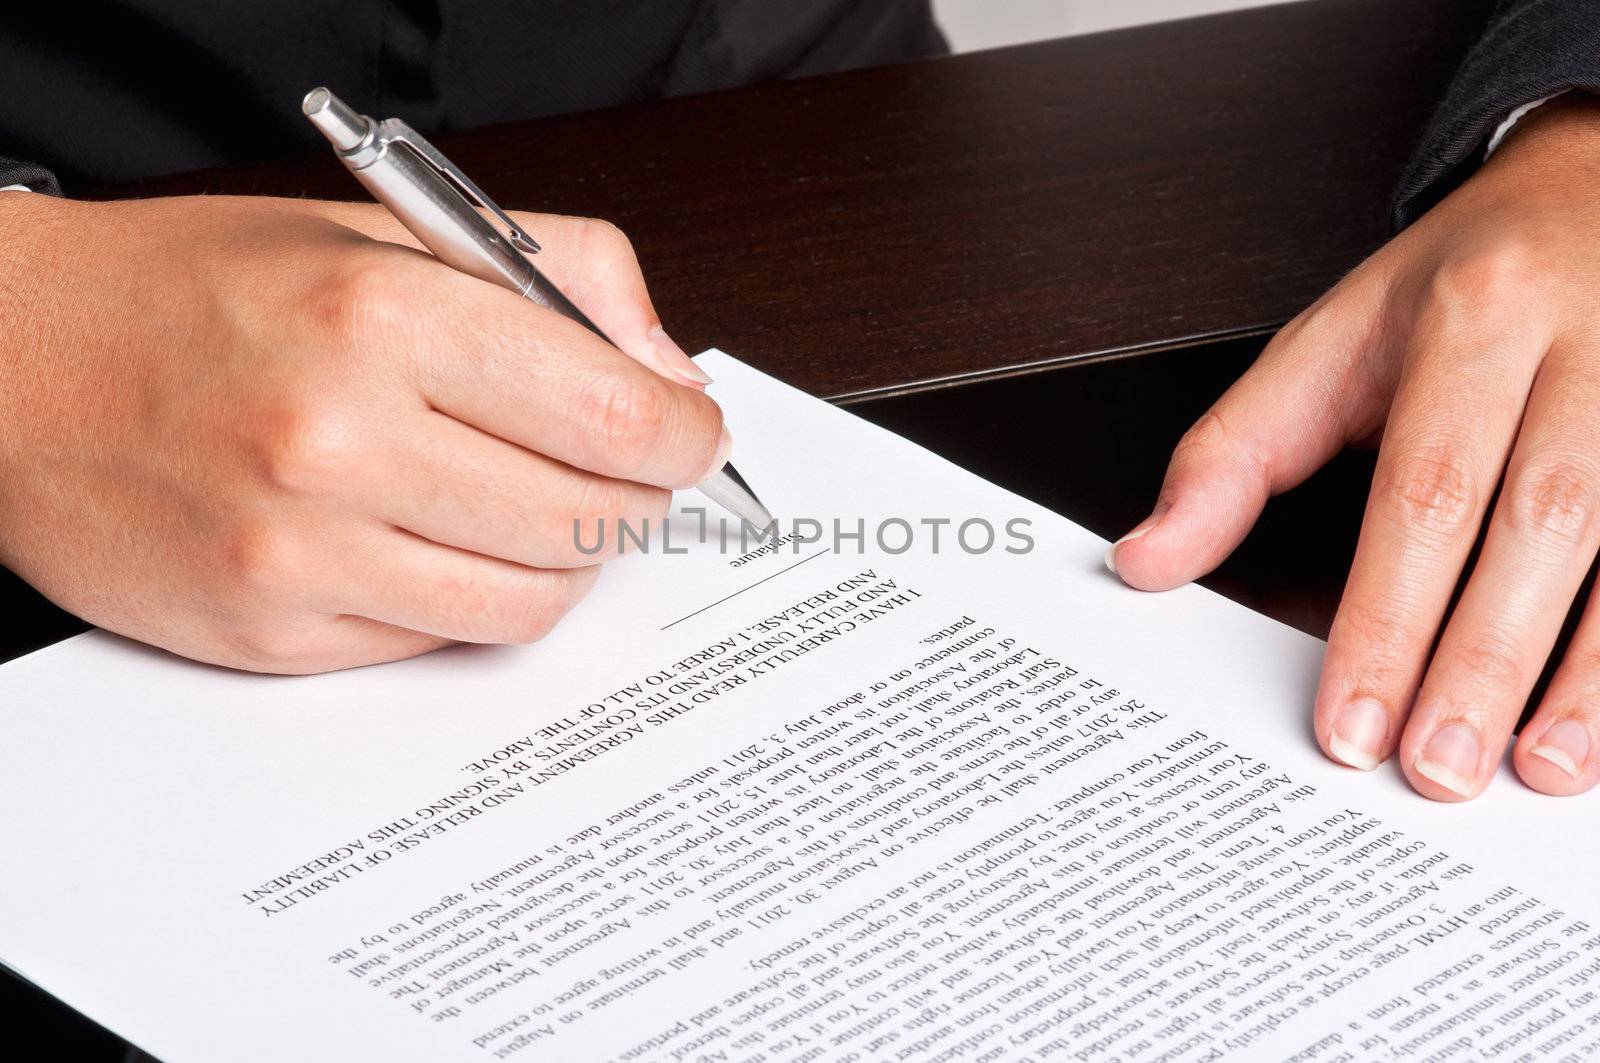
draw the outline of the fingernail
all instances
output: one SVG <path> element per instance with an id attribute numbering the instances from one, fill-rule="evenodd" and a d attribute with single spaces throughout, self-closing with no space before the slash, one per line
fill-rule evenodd
<path id="1" fill-rule="evenodd" d="M 1116 550 L 1122 545 L 1141 537 L 1149 531 L 1155 525 L 1155 516 L 1146 519 L 1146 520 L 1112 544 L 1105 553 L 1104 560 L 1107 569 L 1113 574 L 1117 574 L 1115 559 Z"/>
<path id="2" fill-rule="evenodd" d="M 1359 699 L 1346 706 L 1337 717 L 1329 737 L 1329 751 L 1344 764 L 1365 771 L 1371 771 L 1379 766 L 1389 727 L 1388 715 L 1379 703 L 1371 699 Z"/>
<path id="3" fill-rule="evenodd" d="M 1531 752 L 1555 765 L 1575 779 L 1580 777 L 1589 754 L 1590 738 L 1587 728 L 1574 720 L 1566 720 L 1557 723 L 1548 729 Z"/>
<path id="4" fill-rule="evenodd" d="M 703 479 L 707 478 L 721 470 L 728 463 L 732 449 L 732 440 L 730 432 L 725 426 L 722 431 L 717 451 L 710 467 Z"/>
<path id="5" fill-rule="evenodd" d="M 648 330 L 647 335 L 662 362 L 669 370 L 695 384 L 706 385 L 712 383 L 712 378 L 701 369 L 665 332 L 663 326 L 657 325 Z"/>
<path id="6" fill-rule="evenodd" d="M 1477 774 L 1481 757 L 1481 745 L 1476 731 L 1469 725 L 1457 722 L 1445 725 L 1434 732 L 1413 765 L 1418 774 L 1461 796 L 1470 797 L 1476 792 L 1475 778 Z"/>

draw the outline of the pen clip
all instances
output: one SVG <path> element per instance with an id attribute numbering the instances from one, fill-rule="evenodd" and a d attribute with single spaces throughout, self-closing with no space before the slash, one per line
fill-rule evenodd
<path id="1" fill-rule="evenodd" d="M 485 210 L 503 226 L 503 234 L 514 247 L 529 254 L 537 254 L 541 247 L 474 183 L 428 141 L 403 121 L 391 118 L 378 123 L 378 138 L 386 144 L 403 143 L 412 150 L 461 192 L 472 204 Z"/>

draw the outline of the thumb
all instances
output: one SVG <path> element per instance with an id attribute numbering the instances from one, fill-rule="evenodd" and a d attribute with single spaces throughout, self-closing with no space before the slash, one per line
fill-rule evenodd
<path id="1" fill-rule="evenodd" d="M 1336 291 L 1284 328 L 1253 365 L 1184 436 L 1174 451 L 1152 514 L 1110 548 L 1106 565 L 1132 587 L 1154 591 L 1180 586 L 1212 570 L 1238 546 L 1258 518 L 1268 498 L 1300 483 L 1350 441 L 1370 431 L 1382 417 L 1393 385 L 1386 351 L 1379 349 L 1376 298 L 1366 307 Z M 1383 372 L 1372 372 L 1374 358 Z"/>

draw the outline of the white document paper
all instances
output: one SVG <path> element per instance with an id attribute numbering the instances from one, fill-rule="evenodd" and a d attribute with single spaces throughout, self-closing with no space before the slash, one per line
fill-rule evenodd
<path id="1" fill-rule="evenodd" d="M 739 441 L 739 465 L 779 516 L 863 522 L 865 539 L 793 544 L 750 556 L 693 541 L 694 513 L 676 515 L 669 544 L 609 564 L 593 596 L 541 645 L 458 648 L 409 662 L 313 678 L 257 677 L 194 664 L 97 632 L 0 667 L 1 961 L 167 1062 L 310 1060 L 1306 1060 L 1575 1058 L 1600 1046 L 1600 845 L 1595 801 L 1534 796 L 1507 775 L 1472 805 L 1434 805 L 1409 792 L 1392 769 L 1360 776 L 1321 757 L 1308 721 L 1322 644 L 1195 587 L 1152 596 L 1126 589 L 1101 568 L 1104 541 L 891 435 L 714 352 L 703 357 Z M 977 518 L 1000 533 L 995 550 L 966 553 L 955 532 Z M 1032 551 L 1006 553 L 1008 522 L 1027 520 Z M 924 519 L 950 518 L 935 553 Z"/>

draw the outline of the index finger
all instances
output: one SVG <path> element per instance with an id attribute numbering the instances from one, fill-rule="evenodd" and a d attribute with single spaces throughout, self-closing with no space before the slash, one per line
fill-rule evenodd
<path id="1" fill-rule="evenodd" d="M 603 219 L 512 211 L 508 215 L 542 246 L 536 265 L 546 277 L 605 333 L 624 353 L 669 379 L 697 389 L 711 382 L 709 377 L 664 330 L 650 295 L 631 241 L 617 226 Z M 297 201 L 297 205 L 377 240 L 423 250 L 421 243 L 389 211 L 375 204 L 322 201 Z"/>
<path id="2" fill-rule="evenodd" d="M 582 326 L 518 296 L 430 261 L 383 299 L 406 306 L 402 327 L 384 330 L 409 347 L 422 396 L 430 407 L 507 441 L 600 475 L 670 488 L 694 485 L 725 464 L 732 445 L 717 404 L 698 390 L 672 382 L 646 368 Z"/>
<path id="3" fill-rule="evenodd" d="M 699 388 L 711 380 L 667 334 L 654 307 L 633 243 L 618 226 L 599 218 L 512 212 L 512 218 L 538 240 L 542 248 L 537 264 L 550 281 L 601 329 L 624 353 L 671 379 Z"/>

